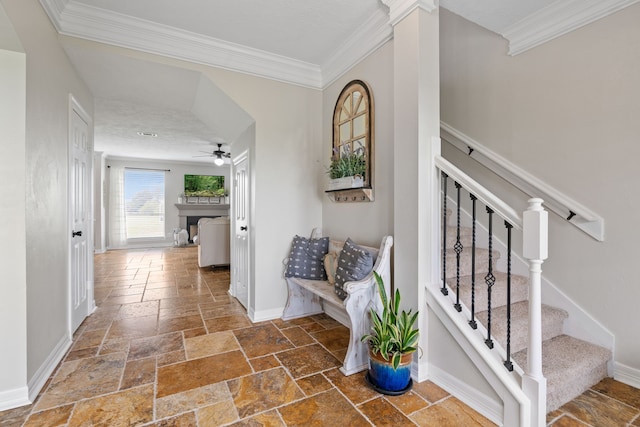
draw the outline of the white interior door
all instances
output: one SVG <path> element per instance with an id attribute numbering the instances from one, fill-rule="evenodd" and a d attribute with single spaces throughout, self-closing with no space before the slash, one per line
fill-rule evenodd
<path id="1" fill-rule="evenodd" d="M 248 159 L 248 155 L 246 153 L 234 159 L 233 194 L 232 192 L 233 204 L 233 225 L 234 229 L 232 233 L 233 245 L 233 258 L 231 262 L 232 268 L 232 293 L 246 309 L 248 306 L 248 298 L 250 262 L 249 241 L 249 205 L 250 189 Z"/>
<path id="2" fill-rule="evenodd" d="M 92 165 L 91 146 L 89 138 L 89 125 L 78 110 L 73 105 L 70 111 L 69 143 L 70 149 L 70 192 L 69 196 L 70 234 L 70 278 L 69 301 L 69 315 L 70 333 L 74 332 L 90 312 L 90 307 L 93 303 L 92 290 L 92 278 L 91 221 L 91 175 Z"/>

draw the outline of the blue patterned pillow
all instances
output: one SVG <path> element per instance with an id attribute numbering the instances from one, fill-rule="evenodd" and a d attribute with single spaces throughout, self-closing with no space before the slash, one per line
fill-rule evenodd
<path id="1" fill-rule="evenodd" d="M 373 267 L 373 258 L 370 252 L 358 246 L 348 237 L 338 258 L 334 289 L 339 298 L 344 300 L 347 296 L 344 286 L 345 282 L 362 280 L 370 273 Z"/>
<path id="2" fill-rule="evenodd" d="M 305 279 L 318 280 L 328 280 L 324 269 L 323 258 L 328 252 L 329 244 L 329 237 L 325 237 L 317 239 L 309 239 L 296 235 L 293 239 L 292 245 L 285 273 L 285 277 L 297 277 Z"/>

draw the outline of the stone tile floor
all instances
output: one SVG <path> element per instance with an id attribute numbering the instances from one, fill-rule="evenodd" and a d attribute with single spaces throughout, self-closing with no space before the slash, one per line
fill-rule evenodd
<path id="1" fill-rule="evenodd" d="M 380 395 L 367 386 L 361 373 L 346 377 L 338 371 L 348 343 L 348 330 L 329 317 L 321 315 L 285 322 L 277 320 L 251 324 L 242 306 L 228 294 L 229 270 L 198 269 L 195 247 L 145 250 L 112 251 L 95 256 L 95 297 L 99 309 L 86 319 L 75 334 L 73 345 L 46 385 L 34 404 L 0 413 L 0 426 L 156 426 L 161 427 L 200 426 L 405 426 L 490 426 L 494 424 L 430 381 L 416 384 L 408 394 L 394 397 Z M 547 416 L 551 426 L 640 426 L 640 391 L 607 378 L 579 397 Z"/>

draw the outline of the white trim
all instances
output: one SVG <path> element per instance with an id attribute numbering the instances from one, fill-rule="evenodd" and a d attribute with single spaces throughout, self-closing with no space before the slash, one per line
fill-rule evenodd
<path id="1" fill-rule="evenodd" d="M 464 152 L 469 148 L 473 148 L 472 158 L 505 180 L 531 197 L 539 197 L 543 199 L 546 208 L 566 220 L 570 212 L 574 212 L 575 216 L 567 222 L 577 227 L 598 241 L 604 241 L 604 219 L 578 202 L 572 199 L 514 164 L 508 160 L 485 147 L 480 143 L 467 135 L 459 131 L 446 123 L 441 122 L 441 129 L 442 139 Z"/>
<path id="2" fill-rule="evenodd" d="M 29 397 L 30 401 L 34 401 L 49 378 L 72 345 L 72 340 L 66 336 L 62 336 L 59 341 L 28 383 Z"/>
<path id="3" fill-rule="evenodd" d="M 251 248 L 253 236 L 252 231 L 253 222 L 252 196 L 253 184 L 251 180 L 251 153 L 249 147 L 231 159 L 230 170 L 231 192 L 236 186 L 236 169 L 239 163 L 246 162 L 247 182 L 245 191 L 247 192 L 246 200 L 242 203 L 248 203 L 244 207 L 246 211 L 246 219 L 248 250 L 246 265 L 242 266 L 237 260 L 236 238 L 237 236 L 237 220 L 238 216 L 236 212 L 238 204 L 234 199 L 239 196 L 235 193 L 231 193 L 231 202 L 229 208 L 230 225 L 232 232 L 230 246 L 231 261 L 229 293 L 238 299 L 237 284 L 238 268 L 246 268 L 247 281 L 246 285 L 247 289 L 246 301 L 242 302 L 238 300 L 247 309 L 247 313 L 252 321 L 261 321 L 255 320 L 255 303 L 252 303 L 252 294 L 255 290 L 252 286 L 252 265 Z M 275 318 L 282 315 L 283 308 L 280 312 Z M 265 314 L 258 314 L 258 318 Z"/>
<path id="4" fill-rule="evenodd" d="M 437 9 L 438 6 L 435 0 L 383 0 L 381 1 L 389 7 L 389 15 L 391 24 L 394 26 L 416 9 L 419 8 L 424 10 L 429 13 Z"/>
<path id="5" fill-rule="evenodd" d="M 49 15 L 59 33 L 123 47 L 231 70 L 317 89 L 322 88 L 321 73 L 319 65 L 296 60 L 264 51 L 160 24 L 76 2 L 71 0 L 58 17 L 55 13 Z M 56 0 L 40 0 L 46 4 Z M 51 7 L 45 7 L 46 12 L 50 13 Z"/>
<path id="6" fill-rule="evenodd" d="M 489 399 L 486 395 L 471 387 L 466 383 L 461 381 L 435 365 L 429 364 L 428 369 L 429 374 L 428 379 L 435 383 L 442 388 L 493 422 L 498 425 L 502 425 L 503 415 L 503 407 L 499 402 Z"/>
<path id="7" fill-rule="evenodd" d="M 264 321 L 273 320 L 281 318 L 282 314 L 284 310 L 284 306 L 280 308 L 256 311 L 252 308 L 248 311 L 249 319 L 254 323 L 256 323 Z"/>
<path id="8" fill-rule="evenodd" d="M 0 391 L 0 411 L 11 409 L 27 405 L 32 403 L 32 400 L 29 399 L 28 386 L 17 388 L 4 391 Z"/>
<path id="9" fill-rule="evenodd" d="M 598 20 L 638 2 L 639 0 L 559 0 L 540 10 L 528 16 L 522 20 L 505 28 L 501 35 L 509 41 L 509 55 L 516 55 Z"/>
<path id="10" fill-rule="evenodd" d="M 454 165 L 442 157 L 438 155 L 435 159 L 435 164 L 438 169 L 445 172 L 450 177 L 460 184 L 468 191 L 472 193 L 477 197 L 479 201 L 488 206 L 496 213 L 504 218 L 508 219 L 511 224 L 518 230 L 522 230 L 522 218 L 516 211 L 480 184 Z"/>
<path id="11" fill-rule="evenodd" d="M 377 11 L 371 16 L 321 65 L 297 60 L 265 51 L 190 32 L 177 28 L 118 13 L 70 0 L 39 0 L 58 32 L 67 35 L 216 67 L 319 90 L 324 89 L 358 63 L 393 37 L 393 29 L 389 22 L 389 16 L 382 10 Z M 430 11 L 436 9 L 433 0 L 418 0 L 414 6 Z"/>
<path id="12" fill-rule="evenodd" d="M 329 59 L 321 65 L 322 75 L 322 89 L 326 88 L 344 74 L 350 69 L 384 44 L 393 38 L 393 29 L 389 22 L 389 16 L 381 10 L 370 17 L 358 28 L 354 34 L 347 38 L 346 42 L 337 48 Z"/>
<path id="13" fill-rule="evenodd" d="M 438 289 L 431 289 L 430 287 L 426 289 L 427 305 L 442 323 L 489 384 L 502 400 L 503 404 L 503 413 L 502 418 L 504 425 L 526 427 L 531 426 L 531 402 L 520 386 L 522 379 L 522 370 L 514 363 L 514 372 L 509 372 L 504 367 L 501 355 L 502 351 L 492 351 L 488 349 L 478 331 L 468 327 L 466 319 L 457 312 L 453 306 L 453 295 L 443 296 Z"/>
<path id="14" fill-rule="evenodd" d="M 69 95 L 68 114 L 68 135 L 67 146 L 68 168 L 70 171 L 73 160 L 72 143 L 72 120 L 73 114 L 77 114 L 87 124 L 87 140 L 89 156 L 88 169 L 88 173 L 89 183 L 85 183 L 87 186 L 89 205 L 87 223 L 87 237 L 86 244 L 88 249 L 86 270 L 87 278 L 86 286 L 87 290 L 86 313 L 85 317 L 94 312 L 96 308 L 94 296 L 94 279 L 93 250 L 94 246 L 93 237 L 94 233 L 93 210 L 93 124 L 92 118 L 71 92 Z M 71 238 L 67 243 L 68 257 L 67 268 L 68 274 L 67 293 L 67 320 L 68 336 L 71 341 L 74 331 L 72 328 L 72 294 L 71 285 L 72 275 Z M 73 219 L 70 205 L 72 197 L 68 197 L 67 216 L 67 236 L 71 236 Z M 70 179 L 70 175 L 67 176 L 67 188 L 68 194 L 71 194 L 73 184 Z"/>
<path id="15" fill-rule="evenodd" d="M 640 388 L 640 369 L 633 368 L 618 362 L 614 363 L 614 379 L 634 387 L 636 388 Z"/>
<path id="16" fill-rule="evenodd" d="M 63 12 L 69 0 L 40 0 L 41 5 L 49 17 L 54 26 L 59 33 L 61 29 L 60 27 L 61 17 Z"/>

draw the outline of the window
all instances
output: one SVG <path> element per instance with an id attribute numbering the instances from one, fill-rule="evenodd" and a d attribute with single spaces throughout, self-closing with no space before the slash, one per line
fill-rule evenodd
<path id="1" fill-rule="evenodd" d="M 124 169 L 124 193 L 125 209 L 126 239 L 161 238 L 165 237 L 165 171 L 130 169 Z"/>

